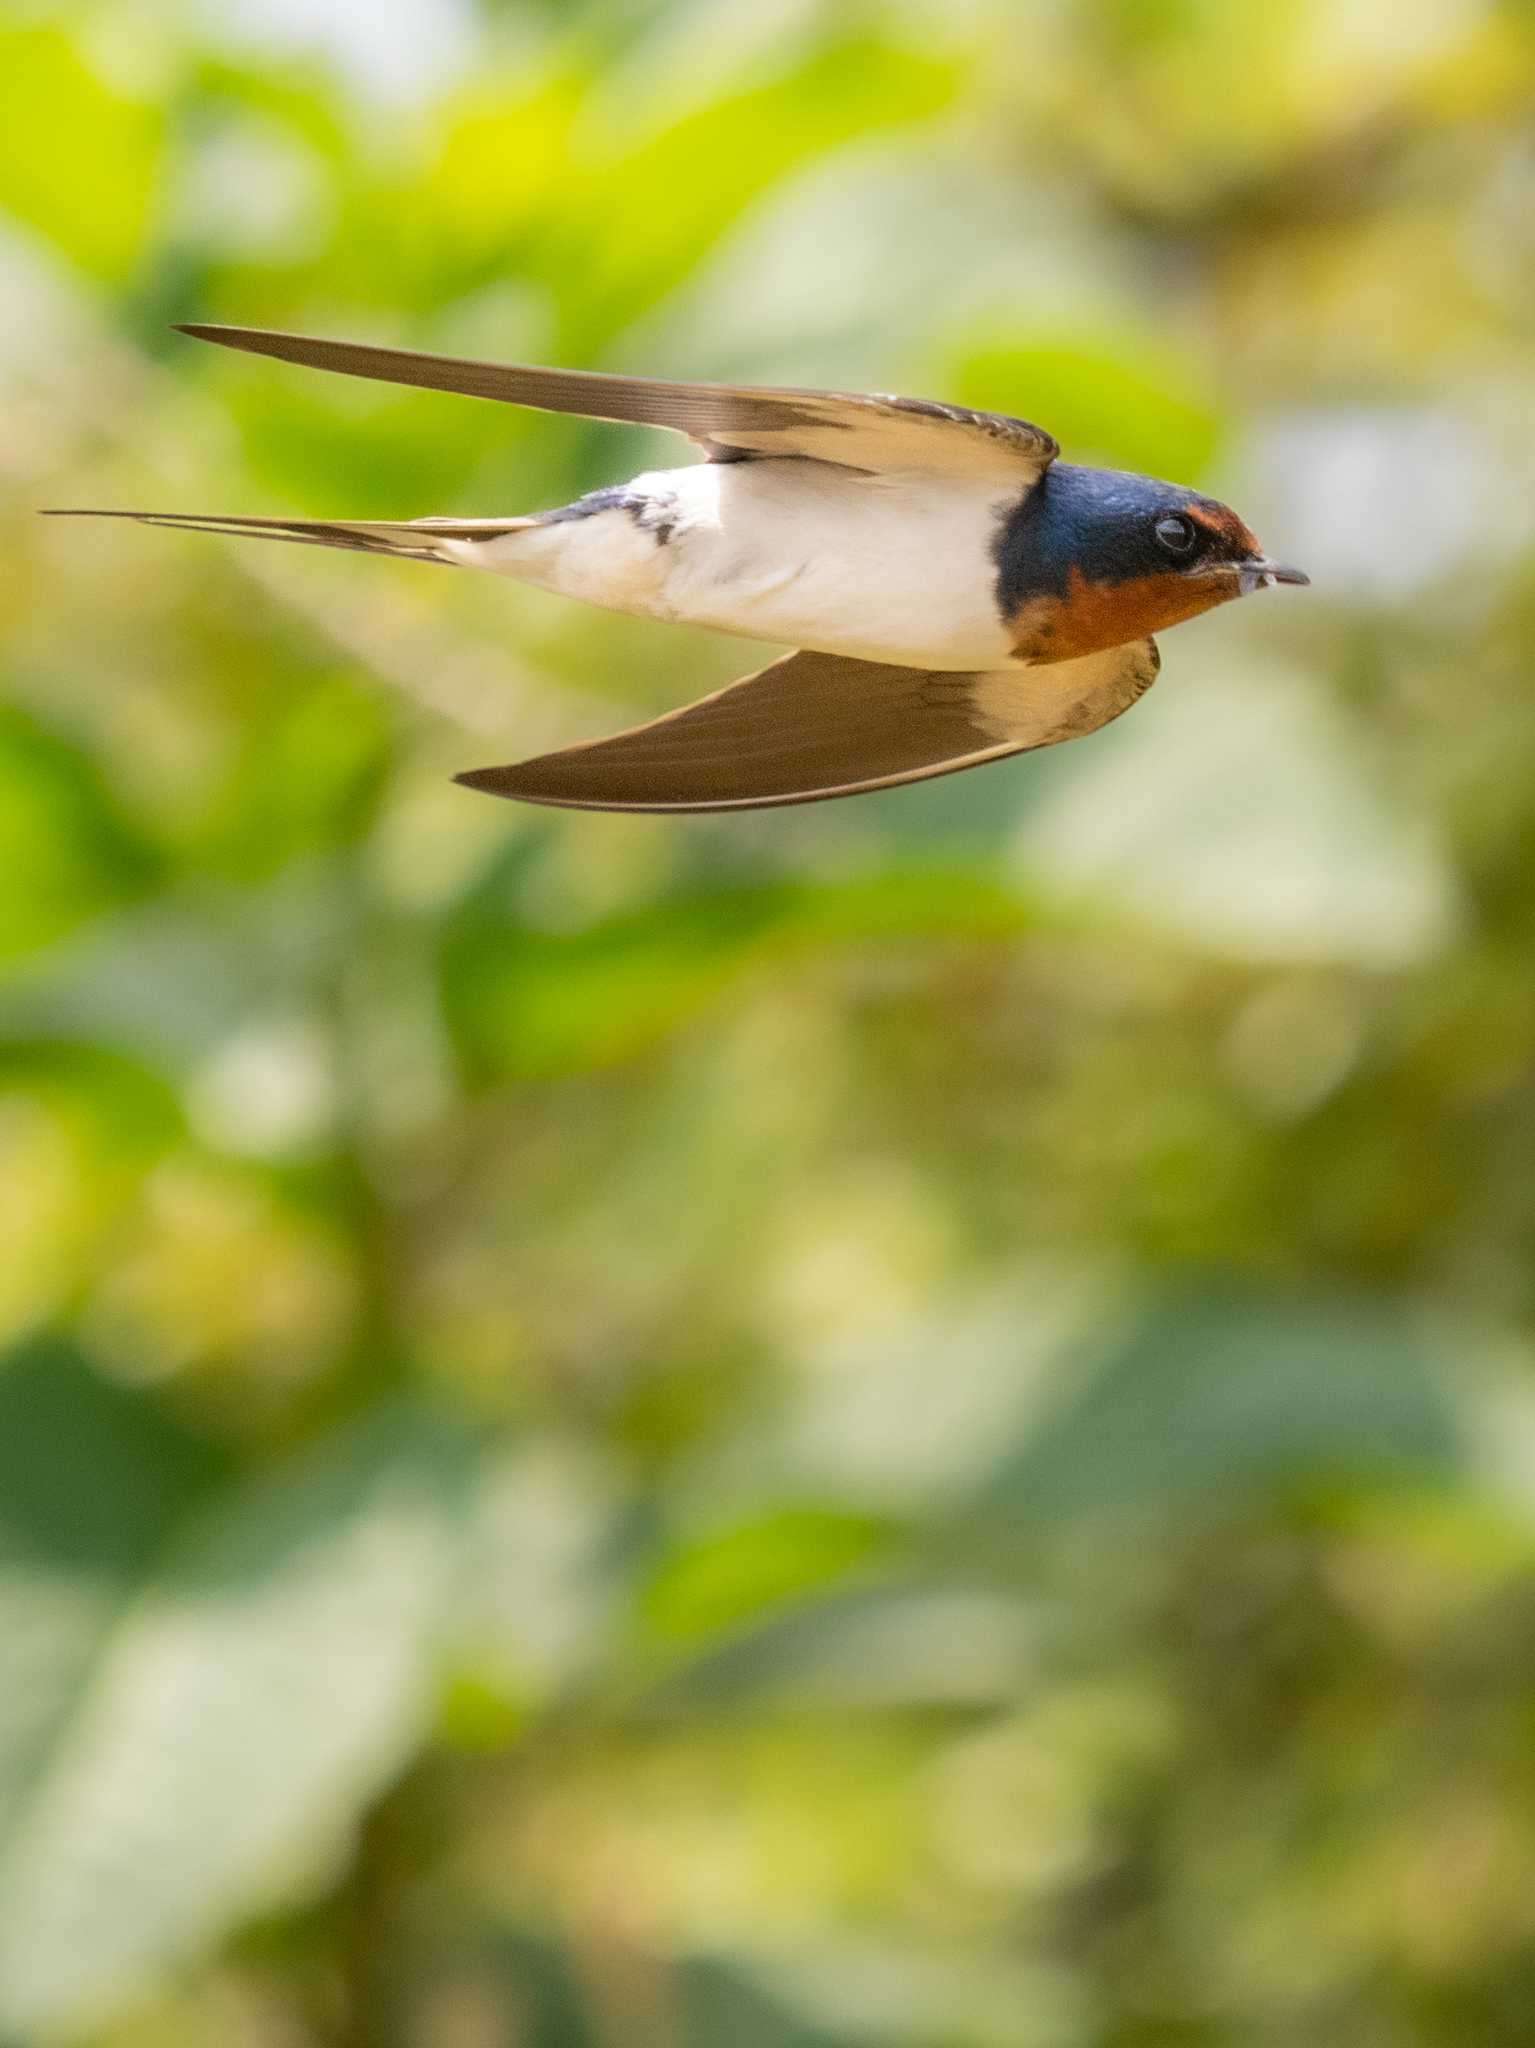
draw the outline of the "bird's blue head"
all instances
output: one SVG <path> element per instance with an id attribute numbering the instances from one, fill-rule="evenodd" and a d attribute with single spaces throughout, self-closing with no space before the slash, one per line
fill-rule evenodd
<path id="1" fill-rule="evenodd" d="M 997 541 L 998 601 L 1020 656 L 1039 663 L 1071 658 L 1140 639 L 1227 601 L 1279 583 L 1305 584 L 1305 573 L 1270 560 L 1251 531 L 1230 507 L 1185 488 L 1138 475 L 1055 463 L 1023 502 L 1009 511 Z"/>

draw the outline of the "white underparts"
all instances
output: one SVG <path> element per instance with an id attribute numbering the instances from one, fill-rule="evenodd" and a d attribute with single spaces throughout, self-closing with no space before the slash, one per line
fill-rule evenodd
<path id="1" fill-rule="evenodd" d="M 488 540 L 443 542 L 450 558 L 609 609 L 709 627 L 755 639 L 905 665 L 959 670 L 996 668 L 1010 659 L 1010 642 L 998 609 L 993 549 L 1005 505 L 994 483 L 916 475 L 866 475 L 802 459 L 709 464 L 639 476 L 614 503 L 607 498 Z"/>

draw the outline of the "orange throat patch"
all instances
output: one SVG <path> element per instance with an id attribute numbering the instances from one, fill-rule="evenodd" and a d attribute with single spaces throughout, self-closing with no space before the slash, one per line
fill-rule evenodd
<path id="1" fill-rule="evenodd" d="M 1015 657 L 1038 665 L 1067 660 L 1134 642 L 1213 608 L 1239 594 L 1236 578 L 1189 578 L 1173 571 L 1111 584 L 1090 583 L 1075 567 L 1070 572 L 1066 595 L 1035 597 L 1017 610 L 1010 621 Z"/>

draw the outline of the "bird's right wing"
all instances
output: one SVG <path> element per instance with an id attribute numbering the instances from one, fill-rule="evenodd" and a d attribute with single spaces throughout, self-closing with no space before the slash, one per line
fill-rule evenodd
<path id="1" fill-rule="evenodd" d="M 1146 641 L 1046 666 L 985 673 L 916 670 L 802 650 L 683 709 L 611 737 L 516 764 L 468 772 L 456 779 L 486 793 L 547 805 L 614 811 L 711 812 L 791 805 L 872 791 L 950 773 L 1018 752 L 1056 744 L 1090 732 L 1129 709 L 1155 680 L 1160 663 L 1155 641 Z"/>
<path id="2" fill-rule="evenodd" d="M 802 456 L 863 471 L 911 471 L 993 478 L 1020 489 L 1039 477 L 1059 453 L 1057 442 L 1042 429 L 1006 415 L 896 396 L 690 382 L 465 360 L 386 347 L 227 326 L 190 324 L 178 331 L 220 345 L 324 370 L 584 416 L 674 429 L 692 438 L 716 461 L 762 456 Z"/>

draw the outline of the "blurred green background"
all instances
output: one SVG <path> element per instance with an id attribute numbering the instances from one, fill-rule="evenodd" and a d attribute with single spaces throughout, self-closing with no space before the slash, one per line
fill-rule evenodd
<path id="1" fill-rule="evenodd" d="M 41 2048 L 1528 2048 L 1535 1995 L 1535 11 L 1490 0 L 625 0 L 263 0 L 10 6 L 0 27 L 0 625 L 0 954 L 0 2041 Z M 1317 588 L 1238 606 L 1168 636 L 1164 682 L 1132 718 L 1061 752 L 846 806 L 681 824 L 518 810 L 456 790 L 448 777 L 678 703 L 761 657 L 468 576 L 32 515 L 50 502 L 338 515 L 499 514 L 552 505 L 666 455 L 658 438 L 226 358 L 167 332 L 196 317 L 581 366 L 915 391 L 1038 417 L 1080 458 L 1148 469 L 1225 494 Z"/>

